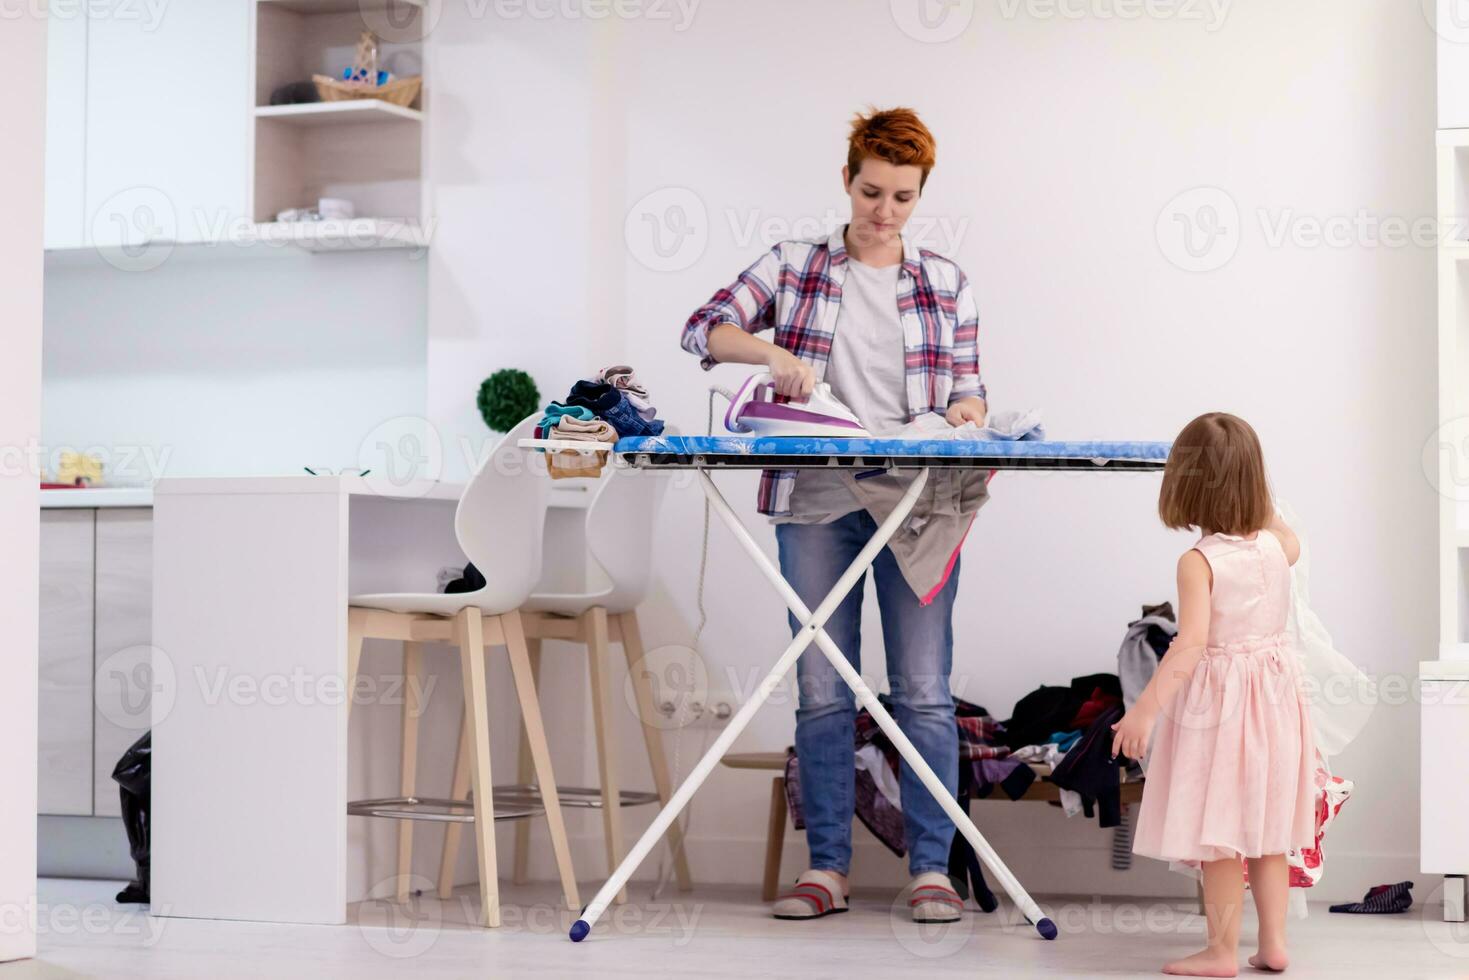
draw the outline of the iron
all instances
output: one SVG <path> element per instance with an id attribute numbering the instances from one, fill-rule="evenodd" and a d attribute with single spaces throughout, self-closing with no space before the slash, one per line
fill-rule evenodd
<path id="1" fill-rule="evenodd" d="M 830 436 L 856 438 L 872 438 L 855 414 L 832 393 L 828 384 L 817 382 L 807 399 L 801 402 L 776 402 L 773 378 L 768 372 L 753 374 L 731 397 L 725 417 L 726 428 L 731 432 L 764 436 Z"/>

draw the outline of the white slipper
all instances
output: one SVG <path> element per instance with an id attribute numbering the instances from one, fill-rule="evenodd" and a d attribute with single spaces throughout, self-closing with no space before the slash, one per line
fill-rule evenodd
<path id="1" fill-rule="evenodd" d="M 779 897 L 772 907 L 773 917 L 780 919 L 811 919 L 849 910 L 842 884 L 835 875 L 825 871 L 813 869 L 801 872 L 792 891 Z"/>
<path id="2" fill-rule="evenodd" d="M 913 921 L 921 923 L 944 923 L 957 921 L 962 915 L 964 903 L 946 875 L 938 872 L 925 872 L 914 877 L 907 890 Z"/>

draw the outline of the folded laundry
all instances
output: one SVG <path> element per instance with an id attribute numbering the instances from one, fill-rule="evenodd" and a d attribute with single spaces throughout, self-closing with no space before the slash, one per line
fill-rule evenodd
<path id="1" fill-rule="evenodd" d="M 655 436 L 663 434 L 664 425 L 662 421 L 645 419 L 619 389 L 607 382 L 577 381 L 567 398 L 567 405 L 583 406 L 589 409 L 597 416 L 612 424 L 620 436 Z"/>
<path id="2" fill-rule="evenodd" d="M 618 437 L 617 432 L 609 422 L 601 419 L 581 419 L 565 414 L 548 433 L 546 437 L 567 441 L 581 441 L 613 445 Z M 608 454 L 604 453 L 586 453 L 567 450 L 550 454 L 547 459 L 549 473 L 553 479 L 576 477 L 588 478 L 600 475 Z"/>
<path id="3" fill-rule="evenodd" d="M 630 365 L 614 365 L 603 369 L 595 379 L 612 385 L 625 393 L 634 393 L 646 398 L 647 391 L 635 378 L 633 370 Z"/>
<path id="4" fill-rule="evenodd" d="M 571 405 L 585 406 L 598 416 L 609 410 L 622 401 L 622 395 L 611 385 L 603 381 L 580 380 L 573 385 L 566 399 L 566 404 Z"/>
<path id="5" fill-rule="evenodd" d="M 656 418 L 656 408 L 652 405 L 647 391 L 641 383 L 636 380 L 632 368 L 627 365 L 614 365 L 606 368 L 594 378 L 588 380 L 608 383 L 622 392 L 626 400 L 630 402 L 644 420 L 651 422 Z"/>
<path id="6" fill-rule="evenodd" d="M 555 427 L 563 417 L 569 417 L 585 420 L 590 420 L 596 417 L 588 407 L 568 405 L 552 401 L 544 410 L 543 415 L 537 426 L 537 438 L 546 438 L 544 433 Z"/>

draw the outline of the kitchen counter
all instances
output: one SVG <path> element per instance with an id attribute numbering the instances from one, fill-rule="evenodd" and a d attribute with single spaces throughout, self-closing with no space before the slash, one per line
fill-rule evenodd
<path id="1" fill-rule="evenodd" d="M 99 487 L 101 488 L 43 489 L 39 491 L 40 507 L 44 509 L 61 508 L 146 507 L 151 507 L 153 502 L 153 489 L 146 487 Z"/>
<path id="2" fill-rule="evenodd" d="M 366 478 L 352 476 L 314 477 L 303 475 L 299 477 L 246 477 L 231 479 L 201 478 L 179 478 L 168 481 L 177 488 L 186 488 L 195 479 L 209 479 L 209 493 L 254 493 L 267 486 L 275 488 L 270 492 L 339 492 L 344 488 L 351 493 L 360 493 L 370 485 Z M 43 489 L 38 492 L 42 509 L 73 508 L 152 507 L 155 500 L 152 487 L 99 487 L 70 489 Z M 595 482 L 575 480 L 551 487 L 548 505 L 553 508 L 585 509 L 588 505 Z M 457 500 L 462 493 L 464 485 L 459 483 L 435 483 L 427 485 L 413 485 L 385 495 L 442 500 Z"/>

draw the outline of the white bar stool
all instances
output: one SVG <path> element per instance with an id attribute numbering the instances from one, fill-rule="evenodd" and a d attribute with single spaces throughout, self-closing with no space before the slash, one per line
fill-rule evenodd
<path id="1" fill-rule="evenodd" d="M 400 639 L 404 645 L 405 700 L 402 723 L 400 798 L 351 803 L 348 813 L 399 819 L 397 898 L 406 902 L 411 871 L 412 819 L 446 822 L 446 845 L 451 839 L 457 852 L 458 832 L 464 821 L 473 824 L 478 852 L 483 925 L 500 925 L 494 820 L 545 814 L 568 909 L 581 908 L 519 607 L 526 601 L 540 576 L 548 481 L 543 464 L 531 465 L 537 454 L 520 451 L 516 442 L 533 434 L 538 415 L 526 419 L 502 438 L 468 483 L 455 513 L 455 532 L 462 551 L 487 579 L 483 589 L 465 594 L 395 593 L 352 595 L 349 600 L 348 691 L 354 690 L 364 638 Z M 423 706 L 417 703 L 418 675 L 424 642 L 448 642 L 459 648 L 464 690 L 464 713 L 450 799 L 428 799 L 415 796 L 418 722 Z M 485 654 L 486 644 L 506 647 L 524 723 L 524 742 L 538 783 L 546 788 L 543 807 L 516 800 L 513 806 L 496 807 L 491 773 Z M 446 847 L 438 884 L 441 898 L 451 897 L 453 864 Z M 472 784 L 472 803 L 464 801 Z"/>
<path id="2" fill-rule="evenodd" d="M 586 512 L 585 541 L 595 565 L 606 579 L 585 593 L 535 593 L 522 606 L 532 674 L 539 677 L 542 639 L 554 639 L 584 644 L 588 651 L 593 723 L 600 784 L 597 788 L 559 787 L 560 805 L 601 809 L 608 871 L 616 870 L 625 852 L 620 808 L 669 801 L 672 789 L 650 678 L 639 668 L 645 654 L 636 611 L 649 587 L 656 516 L 668 487 L 668 475 L 608 467 Z M 614 754 L 611 643 L 621 643 L 627 662 L 655 792 L 621 791 Z M 543 779 L 534 771 L 534 745 L 523 737 L 519 757 L 520 801 L 532 803 L 550 797 Z M 693 884 L 679 826 L 673 824 L 667 834 L 680 890 L 689 890 Z M 513 879 L 517 884 L 526 881 L 529 847 L 529 826 L 516 825 Z M 453 863 L 455 838 L 446 837 L 444 862 Z M 627 899 L 624 889 L 617 900 Z"/>

